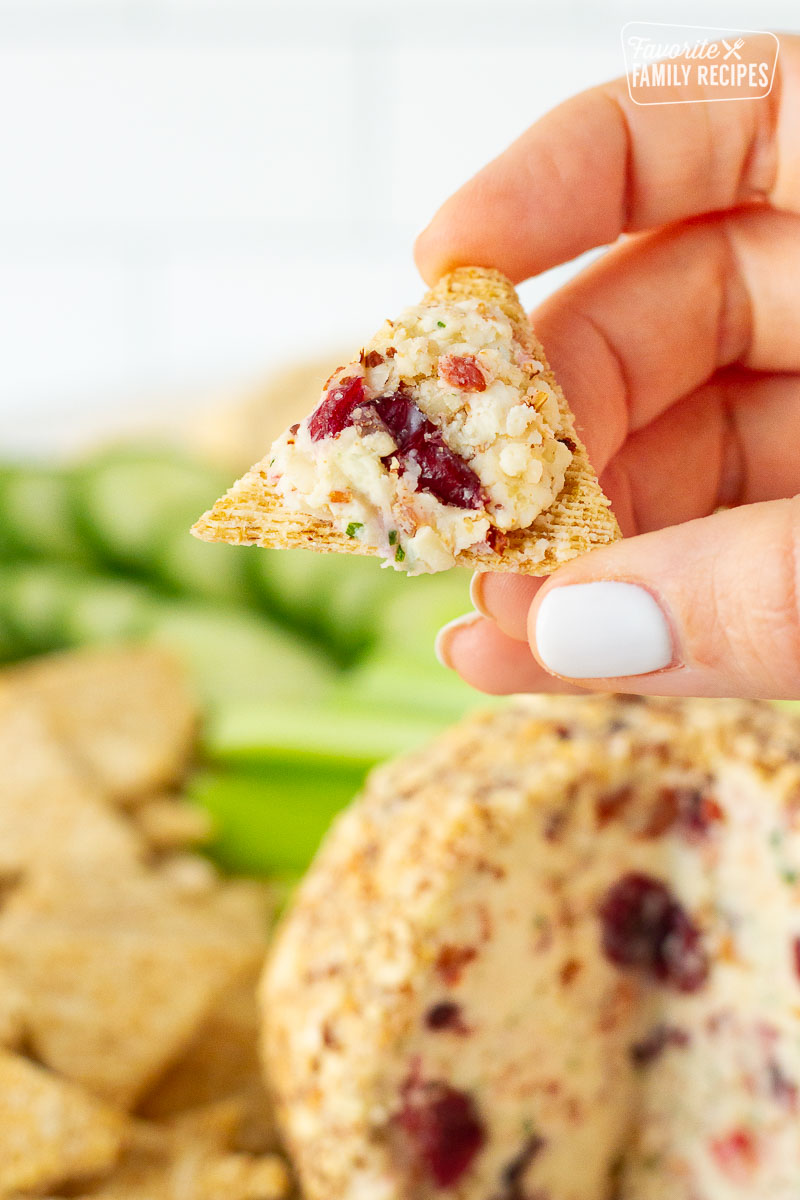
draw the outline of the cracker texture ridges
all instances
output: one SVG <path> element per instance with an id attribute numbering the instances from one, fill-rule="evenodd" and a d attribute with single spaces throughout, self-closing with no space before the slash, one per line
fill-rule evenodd
<path id="1" fill-rule="evenodd" d="M 561 416 L 560 435 L 569 437 L 576 445 L 563 488 L 555 502 L 526 529 L 510 531 L 503 552 L 470 550 L 459 553 L 455 564 L 488 571 L 541 575 L 550 574 L 562 564 L 593 549 L 611 543 L 621 536 L 619 527 L 575 429 L 573 416 L 513 286 L 500 272 L 483 268 L 463 267 L 443 277 L 423 300 L 432 303 L 474 298 L 499 307 L 513 323 L 521 343 L 544 367 L 540 374 L 555 391 Z M 194 526 L 192 532 L 202 540 L 280 549 L 293 548 L 377 556 L 381 552 L 335 529 L 330 523 L 285 508 L 281 497 L 267 481 L 268 457 L 253 466 Z"/>

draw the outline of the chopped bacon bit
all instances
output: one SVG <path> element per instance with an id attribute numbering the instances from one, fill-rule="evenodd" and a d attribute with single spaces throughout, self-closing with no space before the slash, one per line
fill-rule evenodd
<path id="1" fill-rule="evenodd" d="M 435 963 L 435 968 L 446 984 L 453 986 L 460 981 L 464 968 L 477 957 L 477 951 L 475 947 L 467 946 L 444 945 L 440 950 Z"/>
<path id="2" fill-rule="evenodd" d="M 390 346 L 386 349 L 385 353 L 385 357 L 389 359 L 394 358 L 397 352 L 395 347 Z"/>
<path id="3" fill-rule="evenodd" d="M 626 785 L 598 797 L 595 806 L 595 812 L 598 825 L 601 829 L 622 814 L 632 798 L 632 788 Z"/>
<path id="4" fill-rule="evenodd" d="M 652 799 L 647 799 L 647 808 L 643 812 L 643 803 L 633 807 L 634 794 L 630 787 L 626 786 L 599 797 L 595 806 L 597 822 L 601 828 L 614 819 L 626 816 L 635 836 L 643 838 L 657 838 L 672 830 L 682 833 L 689 841 L 696 842 L 707 836 L 711 826 L 724 820 L 725 814 L 718 801 L 703 788 L 685 786 L 661 788 Z"/>
<path id="5" fill-rule="evenodd" d="M 486 537 L 486 541 L 491 550 L 498 554 L 502 554 L 506 551 L 509 541 L 507 533 L 492 525 L 488 531 Z"/>
<path id="6" fill-rule="evenodd" d="M 369 369 L 377 366 L 384 362 L 384 356 L 376 350 L 373 350 L 364 355 L 362 350 L 362 362 L 365 368 Z"/>
<path id="7" fill-rule="evenodd" d="M 562 966 L 559 975 L 562 986 L 568 986 L 578 975 L 582 967 L 582 965 L 579 960 L 572 958 L 566 961 Z"/>
<path id="8" fill-rule="evenodd" d="M 753 1173 L 759 1164 L 760 1156 L 757 1142 L 753 1133 L 745 1129 L 737 1129 L 722 1137 L 714 1140 L 710 1144 L 711 1152 L 720 1170 L 731 1179 L 742 1182 Z"/>
<path id="9" fill-rule="evenodd" d="M 577 443 L 570 437 L 564 436 L 557 439 L 557 440 L 564 445 L 574 454 L 577 450 Z"/>
<path id="10" fill-rule="evenodd" d="M 289 427 L 289 433 L 294 436 L 298 433 L 300 427 L 299 423 L 295 423 Z"/>
<path id="11" fill-rule="evenodd" d="M 487 380 L 474 355 L 457 355 L 447 354 L 440 357 L 438 361 L 438 374 L 446 383 L 463 391 L 480 392 L 485 391 L 487 386 Z"/>
<path id="12" fill-rule="evenodd" d="M 678 817 L 679 807 L 676 789 L 668 788 L 662 788 L 656 795 L 648 810 L 643 824 L 635 831 L 640 838 L 653 839 L 660 837 L 672 828 Z"/>

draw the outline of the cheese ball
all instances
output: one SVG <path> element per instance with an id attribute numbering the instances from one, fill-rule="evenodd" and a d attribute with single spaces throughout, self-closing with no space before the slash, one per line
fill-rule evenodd
<path id="1" fill-rule="evenodd" d="M 793 717 L 758 703 L 586 697 L 521 699 L 500 710 L 469 718 L 426 749 L 374 771 L 362 796 L 336 822 L 282 924 L 263 980 L 264 1048 L 284 1133 L 307 1200 L 795 1200 L 800 1189 L 800 729 Z"/>

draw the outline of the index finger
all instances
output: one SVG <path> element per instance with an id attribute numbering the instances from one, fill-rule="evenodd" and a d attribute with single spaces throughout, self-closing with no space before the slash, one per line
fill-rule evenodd
<path id="1" fill-rule="evenodd" d="M 458 265 L 493 266 L 518 282 L 594 247 L 614 242 L 621 233 L 637 231 L 762 198 L 790 211 L 800 211 L 800 37 L 783 36 L 772 91 L 765 98 L 703 103 L 703 90 L 682 91 L 683 103 L 640 106 L 631 101 L 624 77 L 583 92 L 549 112 L 448 200 L 419 237 L 415 250 L 418 267 L 429 284 Z"/>

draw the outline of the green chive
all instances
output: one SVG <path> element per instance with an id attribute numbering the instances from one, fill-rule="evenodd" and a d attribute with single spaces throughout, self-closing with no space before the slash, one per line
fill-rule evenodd
<path id="1" fill-rule="evenodd" d="M 447 327 L 443 321 L 439 320 L 437 323 L 438 327 L 443 328 Z"/>
<path id="2" fill-rule="evenodd" d="M 351 538 L 356 536 L 357 532 L 363 527 L 363 523 L 359 522 L 350 522 L 346 528 L 346 535 Z"/>
<path id="3" fill-rule="evenodd" d="M 401 546 L 397 546 L 395 556 L 395 561 L 402 562 L 405 558 L 405 552 Z"/>
<path id="4" fill-rule="evenodd" d="M 395 545 L 397 541 L 397 530 L 391 530 L 388 535 L 388 539 L 389 545 Z"/>

